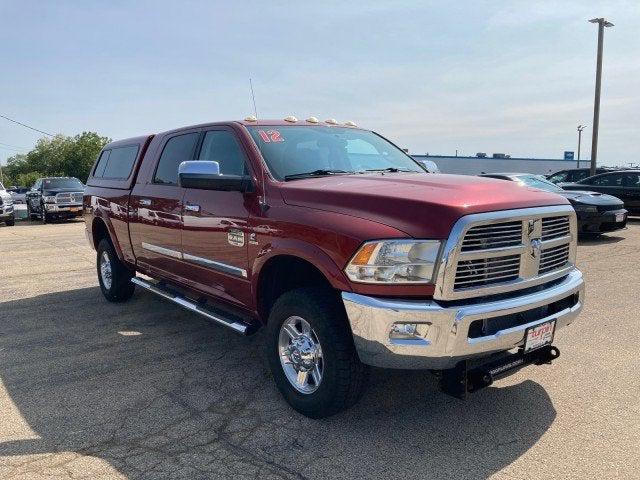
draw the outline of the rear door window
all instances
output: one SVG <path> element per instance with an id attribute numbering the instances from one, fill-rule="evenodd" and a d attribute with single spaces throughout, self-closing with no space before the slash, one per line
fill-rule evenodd
<path id="1" fill-rule="evenodd" d="M 167 142 L 160 157 L 154 178 L 154 183 L 173 185 L 178 185 L 178 168 L 180 163 L 184 161 L 192 160 L 199 133 L 191 133 L 180 135 L 170 138 Z"/>

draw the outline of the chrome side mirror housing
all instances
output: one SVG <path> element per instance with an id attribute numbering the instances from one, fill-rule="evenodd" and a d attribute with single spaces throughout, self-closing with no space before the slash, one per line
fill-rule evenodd
<path id="1" fill-rule="evenodd" d="M 178 169 L 179 185 L 184 188 L 226 191 L 231 191 L 248 192 L 252 190 L 252 184 L 249 176 L 231 175 L 225 175 L 220 173 L 220 167 L 218 162 L 214 161 L 198 161 L 193 160 L 181 162 Z"/>

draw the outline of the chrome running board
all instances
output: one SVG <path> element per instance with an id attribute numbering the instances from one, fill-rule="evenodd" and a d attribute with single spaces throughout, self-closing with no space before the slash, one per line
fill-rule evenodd
<path id="1" fill-rule="evenodd" d="M 158 295 L 188 310 L 199 314 L 216 323 L 243 335 L 248 335 L 255 332 L 254 326 L 237 319 L 228 318 L 180 295 L 161 284 L 152 281 L 148 281 L 139 277 L 132 277 L 131 282 L 142 288 Z"/>

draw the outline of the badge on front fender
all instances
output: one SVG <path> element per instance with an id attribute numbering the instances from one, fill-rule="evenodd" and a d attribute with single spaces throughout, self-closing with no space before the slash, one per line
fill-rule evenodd
<path id="1" fill-rule="evenodd" d="M 228 243 L 231 245 L 240 247 L 244 246 L 245 242 L 244 231 L 237 229 L 230 229 L 228 232 Z"/>

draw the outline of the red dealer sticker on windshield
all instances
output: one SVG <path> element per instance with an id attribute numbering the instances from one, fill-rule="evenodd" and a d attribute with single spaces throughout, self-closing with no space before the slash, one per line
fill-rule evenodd
<path id="1" fill-rule="evenodd" d="M 284 138 L 283 138 L 278 130 L 270 130 L 266 131 L 262 130 L 259 130 L 258 132 L 260 136 L 265 143 L 274 142 L 284 142 Z"/>

